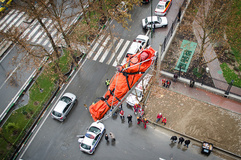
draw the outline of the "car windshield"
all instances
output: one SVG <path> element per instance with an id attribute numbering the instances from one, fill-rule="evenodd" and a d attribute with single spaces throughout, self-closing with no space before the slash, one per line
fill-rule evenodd
<path id="1" fill-rule="evenodd" d="M 142 96 L 142 92 L 139 90 L 134 89 L 132 92 L 132 94 L 138 96 L 136 97 L 141 97 Z"/>
<path id="2" fill-rule="evenodd" d="M 166 7 L 164 5 L 160 4 L 158 6 L 157 4 L 157 9 L 164 9 Z"/>
<path id="3" fill-rule="evenodd" d="M 94 133 L 97 134 L 101 132 L 102 131 L 98 128 L 94 126 L 91 126 L 89 129 L 89 131 Z"/>
<path id="4" fill-rule="evenodd" d="M 69 103 L 73 101 L 68 97 L 64 96 L 59 100 L 62 101 L 63 101 L 68 104 Z"/>
<path id="5" fill-rule="evenodd" d="M 91 146 L 87 145 L 83 143 L 82 142 L 81 146 L 83 149 L 90 150 L 91 148 Z"/>
<path id="6" fill-rule="evenodd" d="M 52 111 L 52 114 L 57 117 L 61 117 L 62 115 L 62 114 L 56 111 Z"/>

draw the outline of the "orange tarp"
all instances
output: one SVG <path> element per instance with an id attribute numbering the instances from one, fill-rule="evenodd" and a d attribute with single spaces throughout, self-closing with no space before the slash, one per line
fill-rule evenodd
<path id="1" fill-rule="evenodd" d="M 102 119 L 106 113 L 110 108 L 110 106 L 113 106 L 117 104 L 126 94 L 139 79 L 143 74 L 152 64 L 155 58 L 155 52 L 156 52 L 153 48 L 149 48 L 144 50 L 143 51 L 132 56 L 127 58 L 127 63 L 122 66 L 118 67 L 118 72 L 112 77 L 111 82 L 109 86 L 109 88 L 104 97 L 107 100 L 101 100 L 96 103 L 91 105 L 89 108 L 90 113 L 94 121 Z"/>

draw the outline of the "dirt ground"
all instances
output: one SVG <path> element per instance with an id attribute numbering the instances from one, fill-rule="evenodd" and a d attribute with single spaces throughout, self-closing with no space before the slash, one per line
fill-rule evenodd
<path id="1" fill-rule="evenodd" d="M 157 114 L 161 112 L 163 116 L 167 118 L 167 122 L 166 127 L 195 138 L 202 141 L 207 141 L 213 143 L 217 147 L 227 150 L 236 154 L 241 155 L 241 116 L 238 114 L 197 100 L 184 95 L 180 94 L 159 86 L 155 85 L 151 87 L 150 95 L 147 101 L 145 112 L 147 118 L 155 123 Z M 164 125 L 159 121 L 158 124 Z"/>

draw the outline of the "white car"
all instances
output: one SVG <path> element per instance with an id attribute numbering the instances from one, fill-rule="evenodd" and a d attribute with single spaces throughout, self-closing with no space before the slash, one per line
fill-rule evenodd
<path id="1" fill-rule="evenodd" d="M 87 130 L 86 134 L 85 135 L 81 135 L 77 136 L 79 137 L 78 141 L 80 144 L 79 146 L 81 151 L 83 151 L 89 154 L 93 154 L 98 144 L 103 136 L 105 132 L 105 128 L 104 124 L 98 121 L 94 122 L 93 122 Z"/>
<path id="2" fill-rule="evenodd" d="M 149 37 L 145 35 L 138 35 L 135 40 L 134 39 L 131 45 L 126 54 L 126 57 L 130 56 L 128 55 L 133 55 L 140 51 L 142 48 L 146 48 L 147 45 L 149 45 Z"/>
<path id="3" fill-rule="evenodd" d="M 68 114 L 75 104 L 77 100 L 75 95 L 71 93 L 65 93 L 60 99 L 59 101 L 51 113 L 51 117 L 60 121 L 64 121 L 67 116 L 67 114 Z"/>
<path id="4" fill-rule="evenodd" d="M 161 16 L 165 16 L 166 15 L 168 10 L 170 9 L 172 2 L 172 0 L 160 0 L 157 5 L 155 9 L 155 15 Z"/>
<path id="5" fill-rule="evenodd" d="M 130 93 L 126 99 L 126 103 L 130 105 L 130 106 L 134 106 L 135 104 L 139 104 L 143 97 L 143 89 L 146 89 L 150 80 L 152 76 L 153 75 L 147 74 L 146 74 L 144 78 L 136 85 L 135 89 L 133 89 L 131 93 Z"/>
<path id="6" fill-rule="evenodd" d="M 167 19 L 166 17 L 150 16 L 144 19 L 142 19 L 142 25 L 143 29 L 158 28 L 163 27 L 167 27 L 168 23 Z"/>

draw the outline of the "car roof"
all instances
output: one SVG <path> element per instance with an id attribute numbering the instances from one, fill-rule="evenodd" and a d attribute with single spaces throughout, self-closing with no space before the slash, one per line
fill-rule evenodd
<path id="1" fill-rule="evenodd" d="M 54 111 L 61 113 L 63 112 L 63 110 L 67 104 L 67 103 L 63 101 L 59 101 L 56 106 L 55 105 Z"/>
<path id="2" fill-rule="evenodd" d="M 167 2 L 169 0 L 161 0 L 158 2 Z"/>
<path id="3" fill-rule="evenodd" d="M 93 136 L 94 138 L 92 139 L 85 136 L 82 143 L 86 144 L 90 146 L 92 146 L 92 144 L 94 140 L 96 136 L 96 135 L 91 132 L 87 132 L 86 134 L 89 134 Z"/>
<path id="4" fill-rule="evenodd" d="M 140 90 L 143 90 L 143 85 L 145 89 L 148 84 L 152 76 L 153 75 L 148 74 L 146 75 L 145 76 L 137 85 L 136 88 Z M 144 83 L 143 81 L 144 79 Z"/>
<path id="5" fill-rule="evenodd" d="M 154 21 L 158 21 L 158 17 L 156 16 L 150 16 L 148 17 L 147 18 L 148 22 L 151 22 L 151 20 Z"/>
<path id="6" fill-rule="evenodd" d="M 159 1 L 158 4 L 159 6 L 160 4 L 164 5 L 167 3 L 163 1 Z"/>
<path id="7" fill-rule="evenodd" d="M 138 39 L 145 40 L 145 41 L 149 39 L 149 37 L 145 35 L 139 35 L 135 38 Z"/>
<path id="8" fill-rule="evenodd" d="M 135 54 L 138 50 L 141 44 L 137 42 L 133 42 L 127 52 L 128 53 L 134 53 Z"/>

